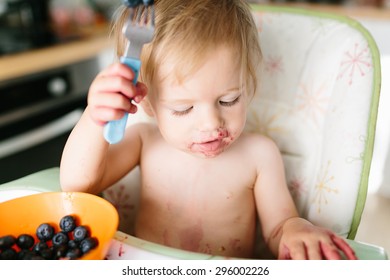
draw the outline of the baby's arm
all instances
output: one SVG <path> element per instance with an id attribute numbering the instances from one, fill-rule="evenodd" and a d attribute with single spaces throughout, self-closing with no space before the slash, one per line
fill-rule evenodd
<path id="1" fill-rule="evenodd" d="M 65 146 L 61 160 L 60 171 L 61 188 L 65 191 L 78 191 L 94 193 L 98 193 L 119 179 L 138 163 L 140 155 L 141 141 L 136 128 L 130 133 L 126 133 L 125 137 L 119 144 L 109 145 L 103 137 L 103 126 L 108 121 L 121 118 L 125 112 L 136 113 L 137 107 L 129 101 L 132 97 L 137 103 L 142 100 L 146 93 L 146 87 L 139 82 L 135 87 L 132 82 L 134 75 L 131 69 L 118 62 L 99 73 L 91 85 L 88 95 L 88 105 L 81 118 L 72 131 Z M 123 156 L 125 150 L 126 156 Z"/>
<path id="2" fill-rule="evenodd" d="M 308 221 L 299 217 L 297 210 L 287 187 L 286 182 L 283 163 L 280 153 L 276 145 L 269 139 L 263 139 L 258 157 L 262 159 L 258 161 L 258 178 L 254 189 L 257 208 L 261 222 L 264 238 L 274 255 L 281 259 L 341 259 L 340 249 L 348 259 L 356 259 L 354 252 L 344 240 L 325 228 L 315 226 Z"/>

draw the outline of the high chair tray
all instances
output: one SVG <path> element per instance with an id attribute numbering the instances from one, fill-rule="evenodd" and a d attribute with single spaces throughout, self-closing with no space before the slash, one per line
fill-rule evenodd
<path id="1" fill-rule="evenodd" d="M 121 259 L 154 259 L 158 260 L 169 259 L 224 259 L 224 257 L 207 255 L 208 254 L 194 253 L 172 248 L 140 239 L 120 231 L 117 231 L 112 241 L 112 243 L 106 258 L 114 260 Z M 55 167 L 37 172 L 7 183 L 0 185 L 0 202 L 14 198 L 39 192 L 56 191 L 61 191 L 59 179 L 59 168 Z M 387 252 L 381 247 L 353 240 L 346 240 L 355 251 L 358 258 L 362 260 L 388 260 Z"/>

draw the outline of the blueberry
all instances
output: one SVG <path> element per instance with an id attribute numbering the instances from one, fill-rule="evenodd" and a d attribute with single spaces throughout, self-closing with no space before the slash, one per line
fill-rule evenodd
<path id="1" fill-rule="evenodd" d="M 73 234 L 73 236 L 74 240 L 78 242 L 81 241 L 86 238 L 89 237 L 89 232 L 87 227 L 85 226 L 78 226 L 74 229 Z"/>
<path id="2" fill-rule="evenodd" d="M 34 245 L 33 250 L 34 252 L 39 253 L 44 250 L 49 248 L 48 244 L 46 242 L 40 241 L 38 242 Z"/>
<path id="3" fill-rule="evenodd" d="M 38 260 L 61 259 L 77 259 L 86 253 L 98 246 L 98 239 L 91 236 L 89 227 L 85 225 L 81 225 L 77 226 L 76 218 L 70 214 L 62 217 L 59 223 L 59 226 L 62 231 L 56 232 L 54 227 L 47 223 L 43 223 L 38 226 L 36 230 L 36 238 L 30 234 L 21 234 L 16 238 L 11 235 L 0 236 L 0 260 L 6 259 L 7 260 Z"/>
<path id="4" fill-rule="evenodd" d="M 52 249 L 48 247 L 49 248 L 43 249 L 39 252 L 39 255 L 43 258 L 47 260 L 49 260 L 53 258 L 53 251 Z"/>
<path id="5" fill-rule="evenodd" d="M 36 231 L 37 238 L 42 241 L 47 241 L 52 239 L 54 234 L 54 228 L 50 225 L 46 223 L 40 224 Z"/>
<path id="6" fill-rule="evenodd" d="M 78 248 L 72 248 L 68 250 L 65 256 L 66 257 L 70 259 L 76 259 L 80 257 L 81 257 L 82 253 L 82 251 Z"/>
<path id="7" fill-rule="evenodd" d="M 41 256 L 37 254 L 30 254 L 32 255 L 27 255 L 29 256 L 24 259 L 26 260 L 43 260 L 45 259 Z"/>
<path id="8" fill-rule="evenodd" d="M 75 248 L 79 248 L 79 242 L 74 240 L 69 240 L 67 246 L 68 244 L 68 247 L 72 249 Z"/>
<path id="9" fill-rule="evenodd" d="M 7 235 L 0 238 L 0 250 L 9 248 L 13 246 L 16 242 L 16 238 L 14 236 L 10 235 Z"/>
<path id="10" fill-rule="evenodd" d="M 24 249 L 28 249 L 32 248 L 35 242 L 34 237 L 28 234 L 22 234 L 20 235 L 19 235 L 16 241 L 17 244 L 19 248 Z"/>
<path id="11" fill-rule="evenodd" d="M 80 248 L 83 254 L 84 254 L 95 248 L 98 244 L 98 242 L 96 238 L 94 237 L 86 237 L 80 244 Z"/>
<path id="12" fill-rule="evenodd" d="M 29 260 L 33 258 L 33 257 L 37 255 L 34 252 L 27 249 L 23 249 L 18 252 L 18 259 L 21 260 Z"/>
<path id="13" fill-rule="evenodd" d="M 70 232 L 75 229 L 76 225 L 76 221 L 74 217 L 70 215 L 66 215 L 68 216 L 64 216 L 60 221 L 59 225 L 62 231 L 67 233 Z"/>
<path id="14" fill-rule="evenodd" d="M 31 259 L 33 260 L 46 260 L 44 258 L 39 255 L 36 255 L 36 256 Z"/>
<path id="15" fill-rule="evenodd" d="M 64 258 L 68 250 L 68 247 L 65 245 L 61 245 L 56 247 L 51 247 L 53 251 L 52 254 L 53 254 L 53 258 L 56 259 Z"/>
<path id="16" fill-rule="evenodd" d="M 18 257 L 18 253 L 12 248 L 8 248 L 4 250 L 0 253 L 0 260 L 16 260 Z"/>
<path id="17" fill-rule="evenodd" d="M 53 236 L 52 241 L 53 246 L 55 246 L 57 247 L 61 245 L 66 245 L 68 243 L 69 239 L 66 233 L 62 232 L 58 232 Z"/>

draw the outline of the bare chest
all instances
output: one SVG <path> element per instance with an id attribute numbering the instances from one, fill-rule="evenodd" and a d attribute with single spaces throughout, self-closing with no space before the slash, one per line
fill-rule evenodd
<path id="1" fill-rule="evenodd" d="M 173 206 L 188 205 L 196 206 L 205 211 L 208 211 L 210 207 L 214 209 L 216 203 L 221 206 L 228 204 L 235 200 L 242 200 L 248 194 L 252 195 L 252 189 L 256 178 L 254 173 L 250 172 L 247 166 L 241 162 L 235 159 L 229 160 L 229 156 L 223 159 L 203 159 L 187 156 L 177 155 L 173 154 L 162 156 L 157 153 L 143 159 L 143 164 L 141 165 L 142 177 L 142 188 L 145 195 L 149 195 L 153 197 L 158 197 L 160 201 L 165 201 Z"/>
<path id="2" fill-rule="evenodd" d="M 219 160 L 199 159 L 172 154 L 168 157 L 157 153 L 144 158 L 141 165 L 142 183 L 140 215 L 138 221 L 138 234 L 146 239 L 170 246 L 198 252 L 232 255 L 248 254 L 252 246 L 255 218 L 255 208 L 253 194 L 253 187 L 255 176 L 243 162 L 226 158 Z"/>

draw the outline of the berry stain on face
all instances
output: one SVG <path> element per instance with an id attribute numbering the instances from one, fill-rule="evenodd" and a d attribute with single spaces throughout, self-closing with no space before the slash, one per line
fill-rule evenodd
<path id="1" fill-rule="evenodd" d="M 229 134 L 226 130 L 222 130 L 218 132 L 217 137 L 207 137 L 202 139 L 204 140 L 196 141 L 194 142 L 189 145 L 188 148 L 192 153 L 201 154 L 205 156 L 206 157 L 214 157 L 220 154 L 234 141 L 234 137 Z"/>

